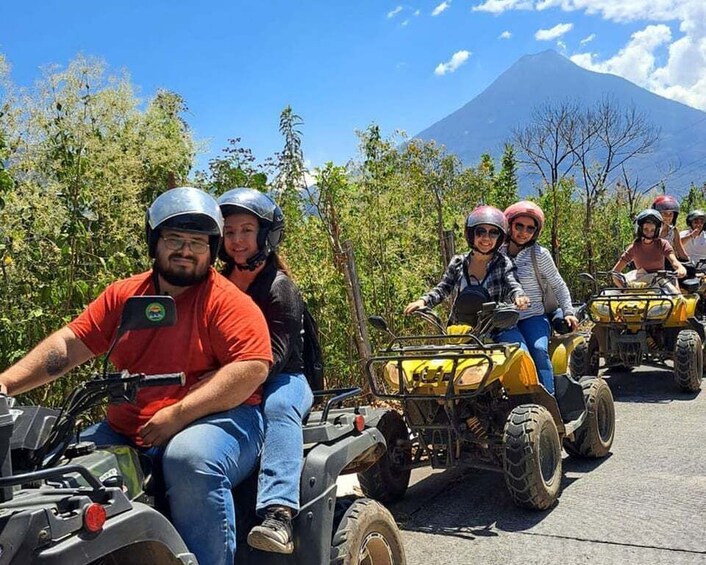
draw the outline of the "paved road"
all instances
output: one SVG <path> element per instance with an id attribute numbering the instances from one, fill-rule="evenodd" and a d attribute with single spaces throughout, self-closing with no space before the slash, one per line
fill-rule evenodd
<path id="1" fill-rule="evenodd" d="M 572 565 L 620 563 L 646 565 L 706 564 L 706 382 L 698 395 L 678 392 L 668 371 L 641 369 L 633 373 L 611 374 L 607 379 L 616 400 L 616 436 L 611 456 L 601 461 L 581 462 L 565 458 L 563 490 L 557 505 L 547 512 L 523 511 L 511 505 L 501 474 L 470 469 L 433 472 L 423 469 L 414 470 L 413 484 L 402 501 L 390 507 L 402 529 L 409 565 L 461 564 L 507 565 L 555 564 Z"/>

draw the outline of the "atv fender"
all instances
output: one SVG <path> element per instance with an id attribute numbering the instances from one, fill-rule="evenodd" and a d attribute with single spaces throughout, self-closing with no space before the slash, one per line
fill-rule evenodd
<path id="1" fill-rule="evenodd" d="M 576 346 L 585 341 L 584 336 L 574 333 L 569 334 L 552 336 L 549 342 L 549 352 L 554 374 L 563 374 L 567 373 L 569 360 L 572 352 Z"/>
<path id="2" fill-rule="evenodd" d="M 41 549 L 29 546 L 28 541 L 33 546 L 40 537 L 24 536 L 24 543 L 7 563 L 17 565 L 31 563 L 38 565 L 82 564 L 91 563 L 110 555 L 119 563 L 129 563 L 133 565 L 169 562 L 167 556 L 184 564 L 196 565 L 197 561 L 194 555 L 190 553 L 183 541 L 171 523 L 162 515 L 146 505 L 134 502 L 131 510 L 112 517 L 106 521 L 102 531 L 97 534 L 75 533 Z M 34 530 L 33 525 L 39 525 L 48 510 L 40 510 L 32 513 L 30 529 Z M 7 530 L 16 516 L 27 525 L 22 516 L 29 515 L 30 511 L 15 514 L 3 531 L 3 545 L 7 548 L 5 536 L 12 533 Z M 49 531 L 52 537 L 52 527 L 41 531 Z M 30 530 L 25 529 L 22 533 L 27 534 Z"/>
<path id="3" fill-rule="evenodd" d="M 300 492 L 301 508 L 299 513 L 292 521 L 295 551 L 292 555 L 283 555 L 256 551 L 245 544 L 239 545 L 236 560 L 236 564 L 259 565 L 305 565 L 329 563 L 336 506 L 337 487 L 336 482 L 341 473 L 352 473 L 365 468 L 376 460 L 386 449 L 384 436 L 375 428 L 366 428 L 362 432 L 339 438 L 332 442 L 317 444 L 306 454 L 302 471 Z M 370 422 L 366 416 L 366 426 Z"/>

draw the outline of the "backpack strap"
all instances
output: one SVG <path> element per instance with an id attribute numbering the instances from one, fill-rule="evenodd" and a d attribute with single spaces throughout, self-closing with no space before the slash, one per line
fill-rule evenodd
<path id="1" fill-rule="evenodd" d="M 540 287 L 540 289 L 544 290 L 544 286 L 543 282 L 544 280 L 539 269 L 538 264 L 536 253 L 536 244 L 533 243 L 530 250 L 534 273 L 538 283 Z"/>

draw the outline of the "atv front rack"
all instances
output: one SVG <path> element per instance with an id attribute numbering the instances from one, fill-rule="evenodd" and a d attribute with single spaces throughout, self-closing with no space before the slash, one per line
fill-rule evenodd
<path id="1" fill-rule="evenodd" d="M 484 392 L 488 385 L 488 381 L 495 364 L 492 358 L 493 351 L 508 356 L 508 349 L 515 344 L 484 344 L 474 335 L 436 335 L 431 336 L 398 337 L 384 350 L 383 354 L 372 357 L 366 362 L 366 370 L 371 391 L 377 397 L 395 400 L 408 399 L 428 399 L 432 398 L 447 400 L 467 399 L 472 398 Z M 455 382 L 459 375 L 458 367 L 461 363 L 470 360 L 476 360 L 486 368 L 476 388 L 467 390 L 457 390 L 459 383 Z M 408 375 L 403 363 L 413 361 L 446 361 L 451 363 L 451 367 L 440 375 L 438 370 L 426 380 L 427 376 L 420 376 L 415 379 L 414 374 Z M 385 382 L 384 369 L 393 362 L 397 372 L 397 391 L 389 391 L 389 387 L 380 385 Z M 438 385 L 440 381 L 447 384 L 443 395 L 416 392 L 408 383 L 418 381 L 418 388 Z M 427 345 L 407 346 L 404 342 L 421 339 L 432 339 L 449 345 Z M 470 343 L 458 344 L 459 338 L 469 338 Z"/>
<path id="2" fill-rule="evenodd" d="M 652 292 L 647 292 L 643 289 L 622 289 L 617 287 L 603 289 L 600 294 L 592 296 L 586 304 L 586 313 L 591 321 L 598 324 L 604 324 L 609 323 L 625 325 L 656 325 L 663 324 L 671 315 L 675 305 L 674 300 L 679 299 L 679 295 L 669 294 L 656 294 Z M 667 311 L 652 319 L 648 318 L 648 314 L 651 308 L 660 305 L 667 306 Z M 644 306 L 629 311 L 626 303 L 621 309 L 620 304 L 629 302 L 643 302 Z M 597 315 L 594 309 L 599 304 L 607 306 L 607 313 Z M 618 294 L 603 294 L 607 291 L 614 291 Z"/>

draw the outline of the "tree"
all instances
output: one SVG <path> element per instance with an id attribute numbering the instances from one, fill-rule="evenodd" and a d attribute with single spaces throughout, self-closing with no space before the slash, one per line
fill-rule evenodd
<path id="1" fill-rule="evenodd" d="M 143 116 L 141 116 L 138 136 L 140 140 L 140 156 L 143 166 L 143 189 L 141 199 L 145 206 L 152 202 L 154 198 L 169 188 L 185 185 L 195 154 L 195 146 L 183 114 L 188 111 L 185 101 L 179 94 L 161 89 L 150 102 Z"/>
<path id="2" fill-rule="evenodd" d="M 561 184 L 568 180 L 576 164 L 576 159 L 572 147 L 579 146 L 583 140 L 575 138 L 579 135 L 577 120 L 579 112 L 579 104 L 566 101 L 555 105 L 549 103 L 538 107 L 532 111 L 529 124 L 523 127 L 514 128 L 512 136 L 513 141 L 520 149 L 523 156 L 519 162 L 541 177 L 542 182 L 538 188 L 539 196 L 543 197 L 545 190 L 549 195 L 548 206 L 551 207 L 551 218 L 559 218 L 559 197 L 558 190 Z M 555 262 L 559 265 L 559 243 L 558 236 L 559 226 L 554 219 L 549 222 L 550 242 L 550 249 Z"/>
<path id="3" fill-rule="evenodd" d="M 519 201 L 518 194 L 517 163 L 514 152 L 514 146 L 506 142 L 501 160 L 501 170 L 495 177 L 493 185 L 493 201 L 497 207 L 503 210 L 515 202 Z"/>

